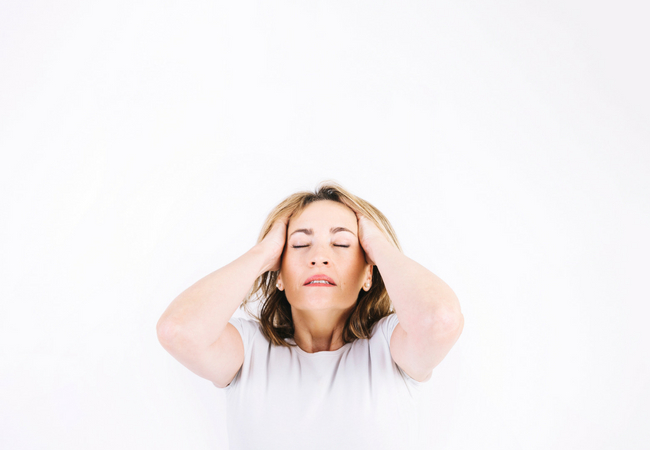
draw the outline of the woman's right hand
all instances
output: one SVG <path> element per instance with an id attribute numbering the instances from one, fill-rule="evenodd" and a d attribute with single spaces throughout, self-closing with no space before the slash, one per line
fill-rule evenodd
<path id="1" fill-rule="evenodd" d="M 277 219 L 272 226 L 272 228 L 259 244 L 268 254 L 269 262 L 267 266 L 269 271 L 275 271 L 280 270 L 281 258 L 285 245 L 289 216 L 285 215 Z"/>

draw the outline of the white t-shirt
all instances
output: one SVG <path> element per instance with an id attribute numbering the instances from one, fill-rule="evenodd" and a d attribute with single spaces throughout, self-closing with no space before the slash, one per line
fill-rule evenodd
<path id="1" fill-rule="evenodd" d="M 417 409 L 420 394 L 424 384 L 432 378 L 420 383 L 407 375 L 392 359 L 389 346 L 392 333 L 398 322 L 398 316 L 394 313 L 376 322 L 371 339 L 359 339 L 336 350 L 308 353 L 297 347 L 288 348 L 271 344 L 264 336 L 255 320 L 232 317 L 229 322 L 241 333 L 245 355 L 243 365 L 231 383 L 223 389 L 226 393 L 229 441 L 231 450 L 257 450 L 261 449 L 306 450 L 415 449 L 419 428 Z M 290 337 L 287 342 L 296 343 Z"/>

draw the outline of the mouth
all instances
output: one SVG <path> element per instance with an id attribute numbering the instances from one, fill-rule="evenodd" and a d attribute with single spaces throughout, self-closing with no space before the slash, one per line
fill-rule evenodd
<path id="1" fill-rule="evenodd" d="M 316 286 L 327 287 L 336 286 L 333 279 L 332 279 L 326 275 L 322 274 L 318 274 L 313 276 L 306 280 L 303 286 Z"/>
<path id="2" fill-rule="evenodd" d="M 309 286 L 328 287 L 333 287 L 336 285 L 333 285 L 327 282 L 323 281 L 317 281 L 309 283 L 308 283 L 303 286 Z"/>

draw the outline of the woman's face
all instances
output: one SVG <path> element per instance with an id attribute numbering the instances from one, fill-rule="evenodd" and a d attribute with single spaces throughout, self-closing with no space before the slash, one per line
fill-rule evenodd
<path id="1" fill-rule="evenodd" d="M 299 216 L 291 218 L 287 230 L 287 239 L 282 259 L 279 277 L 287 298 L 293 308 L 308 310 L 341 309 L 346 310 L 354 306 L 364 282 L 371 280 L 372 266 L 366 263 L 365 255 L 358 238 L 358 222 L 354 211 L 343 204 L 328 200 L 322 200 L 310 204 Z M 304 285 L 311 276 L 323 274 L 332 279 L 335 285 L 321 284 Z"/>

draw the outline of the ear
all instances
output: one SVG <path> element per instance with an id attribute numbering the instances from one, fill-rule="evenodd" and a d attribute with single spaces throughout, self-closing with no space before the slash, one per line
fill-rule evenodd
<path id="1" fill-rule="evenodd" d="M 278 276 L 276 282 L 276 286 L 280 286 L 277 288 L 282 291 L 283 289 L 284 291 L 284 286 L 282 281 L 281 274 L 278 274 Z"/>
<path id="2" fill-rule="evenodd" d="M 370 264 L 368 264 L 366 268 L 366 280 L 371 281 L 372 283 L 372 278 L 374 267 L 374 265 Z"/>

